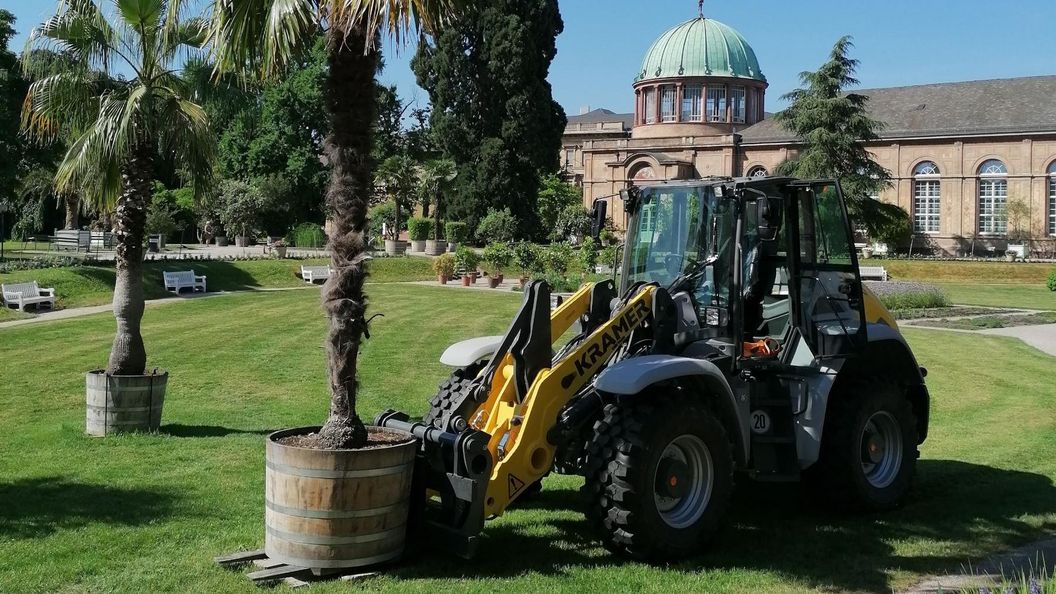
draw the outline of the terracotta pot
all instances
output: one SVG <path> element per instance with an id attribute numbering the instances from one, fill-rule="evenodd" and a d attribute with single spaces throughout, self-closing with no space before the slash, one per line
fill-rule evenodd
<path id="1" fill-rule="evenodd" d="M 530 276 L 523 276 L 519 278 L 519 287 L 523 290 L 527 284 L 530 280 Z"/>
<path id="2" fill-rule="evenodd" d="M 493 275 L 488 275 L 488 284 L 489 288 L 493 289 L 498 288 L 503 281 L 505 277 L 501 274 L 491 276 Z"/>
<path id="3" fill-rule="evenodd" d="M 469 287 L 471 284 L 471 278 L 468 274 L 464 274 L 461 278 L 462 284 L 465 287 Z"/>
<path id="4" fill-rule="evenodd" d="M 445 275 L 438 275 L 438 280 L 439 284 L 443 285 L 447 285 L 448 279 Z"/>
<path id="5" fill-rule="evenodd" d="M 479 275 L 478 272 L 474 271 L 469 273 L 468 274 L 470 278 L 470 282 L 471 284 L 475 284 L 477 280 Z"/>

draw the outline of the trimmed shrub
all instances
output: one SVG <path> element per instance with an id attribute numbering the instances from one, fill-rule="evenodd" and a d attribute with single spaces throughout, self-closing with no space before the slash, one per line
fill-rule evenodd
<path id="1" fill-rule="evenodd" d="M 516 237 L 518 226 L 517 220 L 512 214 L 509 208 L 501 210 L 490 210 L 480 222 L 476 231 L 477 240 L 485 243 L 504 242 L 512 242 Z"/>
<path id="2" fill-rule="evenodd" d="M 586 237 L 579 247 L 577 256 L 579 264 L 585 274 L 592 274 L 596 273 L 598 261 L 598 252 L 597 245 L 592 237 Z"/>
<path id="3" fill-rule="evenodd" d="M 483 249 L 482 256 L 483 261 L 487 269 L 489 276 L 495 276 L 503 274 L 505 270 L 509 268 L 514 258 L 514 254 L 510 247 L 505 243 L 491 243 Z"/>
<path id="4" fill-rule="evenodd" d="M 433 219 L 421 217 L 414 217 L 408 220 L 408 232 L 410 240 L 415 241 L 423 241 L 429 239 L 432 228 L 434 223 Z"/>
<path id="5" fill-rule="evenodd" d="M 585 209 L 581 204 L 572 204 L 562 210 L 558 217 L 551 236 L 552 241 L 560 241 L 579 240 L 590 235 L 592 229 L 593 221 L 589 210 Z"/>
<path id="6" fill-rule="evenodd" d="M 1049 273 L 1047 280 L 1047 288 L 1051 291 L 1056 292 L 1056 269 Z"/>
<path id="7" fill-rule="evenodd" d="M 566 275 L 549 272 L 533 276 L 533 280 L 545 280 L 553 292 L 564 293 L 572 293 L 579 289 L 585 281 L 584 276 L 579 274 Z"/>
<path id="8" fill-rule="evenodd" d="M 30 259 L 16 259 L 0 263 L 0 273 L 9 273 L 17 271 L 57 268 L 74 267 L 78 267 L 83 264 L 78 258 L 62 256 L 43 256 Z"/>
<path id="9" fill-rule="evenodd" d="M 453 276 L 456 267 L 455 260 L 455 256 L 451 254 L 445 253 L 433 260 L 432 265 L 433 270 L 437 275 L 438 277 L 449 278 Z"/>
<path id="10" fill-rule="evenodd" d="M 939 287 L 923 283 L 887 281 L 889 282 L 864 282 L 865 286 L 890 310 L 919 309 L 946 307 L 950 305 L 949 299 Z"/>
<path id="11" fill-rule="evenodd" d="M 477 269 L 480 259 L 477 253 L 467 246 L 462 245 L 457 248 L 455 254 L 456 267 L 461 270 L 468 272 L 473 272 Z"/>
<path id="12" fill-rule="evenodd" d="M 320 248 L 325 247 L 328 238 L 319 224 L 305 222 L 300 224 L 290 231 L 287 237 L 287 241 L 296 247 L 305 248 Z"/>
<path id="13" fill-rule="evenodd" d="M 615 262 L 618 251 L 618 245 L 607 245 L 599 251 L 598 262 L 603 265 L 615 268 L 619 268 L 619 262 Z"/>
<path id="14" fill-rule="evenodd" d="M 514 244 L 513 249 L 514 263 L 519 270 L 522 276 L 529 276 L 533 273 L 541 272 L 542 264 L 540 254 L 540 248 L 534 244 L 522 241 Z"/>
<path id="15" fill-rule="evenodd" d="M 467 237 L 468 226 L 465 222 L 457 221 L 449 221 L 445 223 L 445 239 L 449 242 L 459 244 L 463 244 Z"/>
<path id="16" fill-rule="evenodd" d="M 571 245 L 564 243 L 556 243 L 543 251 L 543 257 L 544 269 L 547 274 L 552 274 L 563 275 L 567 273 L 575 257 L 575 253 Z"/>

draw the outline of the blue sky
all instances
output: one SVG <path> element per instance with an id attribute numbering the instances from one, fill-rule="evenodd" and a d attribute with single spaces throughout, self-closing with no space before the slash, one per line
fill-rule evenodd
<path id="1" fill-rule="evenodd" d="M 704 13 L 739 30 L 753 46 L 770 84 L 767 100 L 769 110 L 781 108 L 780 96 L 798 85 L 798 72 L 822 64 L 835 40 L 847 33 L 855 38 L 854 56 L 863 61 L 859 74 L 864 87 L 895 86 L 966 80 L 1056 74 L 1056 4 L 1050 0 L 1016 0 L 1003 3 L 979 0 L 707 0 Z M 632 104 L 631 82 L 651 41 L 666 29 L 696 15 L 696 0 L 561 0 L 565 26 L 550 75 L 555 97 L 572 116 L 586 105 L 630 112 Z M 381 79 L 398 86 L 402 97 L 427 103 L 427 94 L 417 87 L 408 65 L 413 46 L 397 51 L 386 43 L 386 69 Z M 19 34 L 13 47 L 20 48 L 27 30 L 49 14 L 54 4 L 45 0 L 0 0 L 0 5 L 17 14 Z"/>

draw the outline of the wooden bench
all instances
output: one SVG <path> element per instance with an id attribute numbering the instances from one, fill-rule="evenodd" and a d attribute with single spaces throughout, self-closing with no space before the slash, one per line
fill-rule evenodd
<path id="1" fill-rule="evenodd" d="M 166 290 L 179 294 L 182 289 L 189 288 L 194 292 L 200 291 L 206 293 L 206 276 L 195 276 L 194 270 L 189 271 L 167 272 L 163 272 L 164 282 Z"/>
<path id="2" fill-rule="evenodd" d="M 331 271 L 330 266 L 305 266 L 301 265 L 301 277 L 307 284 L 314 284 L 315 281 L 325 281 L 330 277 Z"/>
<path id="3" fill-rule="evenodd" d="M 0 286 L 4 303 L 9 307 L 13 305 L 20 311 L 25 312 L 25 305 L 34 305 L 39 307 L 46 304 L 50 310 L 54 308 L 55 300 L 55 290 L 51 288 L 39 288 L 37 281 L 28 283 L 6 284 Z"/>
<path id="4" fill-rule="evenodd" d="M 885 281 L 889 281 L 888 273 L 884 267 L 880 266 L 860 266 L 860 275 L 862 280 Z"/>
<path id="5" fill-rule="evenodd" d="M 58 251 L 89 251 L 91 244 L 91 237 L 90 232 L 86 231 L 70 230 L 56 230 L 54 235 L 51 240 L 53 248 Z"/>

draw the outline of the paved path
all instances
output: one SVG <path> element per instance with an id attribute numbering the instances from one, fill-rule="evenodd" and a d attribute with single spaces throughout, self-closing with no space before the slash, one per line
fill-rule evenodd
<path id="1" fill-rule="evenodd" d="M 980 333 L 1018 338 L 1030 345 L 1048 354 L 1056 356 L 1056 324 L 1012 327 L 995 329 L 981 330 Z"/>
<path id="2" fill-rule="evenodd" d="M 911 588 L 904 590 L 902 594 L 935 594 L 941 592 L 956 592 L 1001 586 L 1006 578 L 1011 581 L 1022 575 L 1053 575 L 1053 571 L 1056 566 L 1056 539 L 1050 539 L 1025 546 L 1006 553 L 994 556 L 972 566 L 963 565 L 958 572 L 940 576 L 931 576 L 923 579 Z"/>
<path id="3" fill-rule="evenodd" d="M 112 304 L 63 309 L 52 311 L 46 311 L 29 318 L 0 322 L 0 330 L 7 328 L 31 324 L 53 321 L 78 318 L 112 311 Z M 206 293 L 188 294 L 160 299 L 147 300 L 145 303 L 148 308 L 176 303 L 183 303 L 190 300 L 211 298 L 251 292 L 268 292 L 310 289 L 311 286 L 306 285 L 302 287 L 269 288 L 251 289 L 240 291 L 223 291 Z"/>

